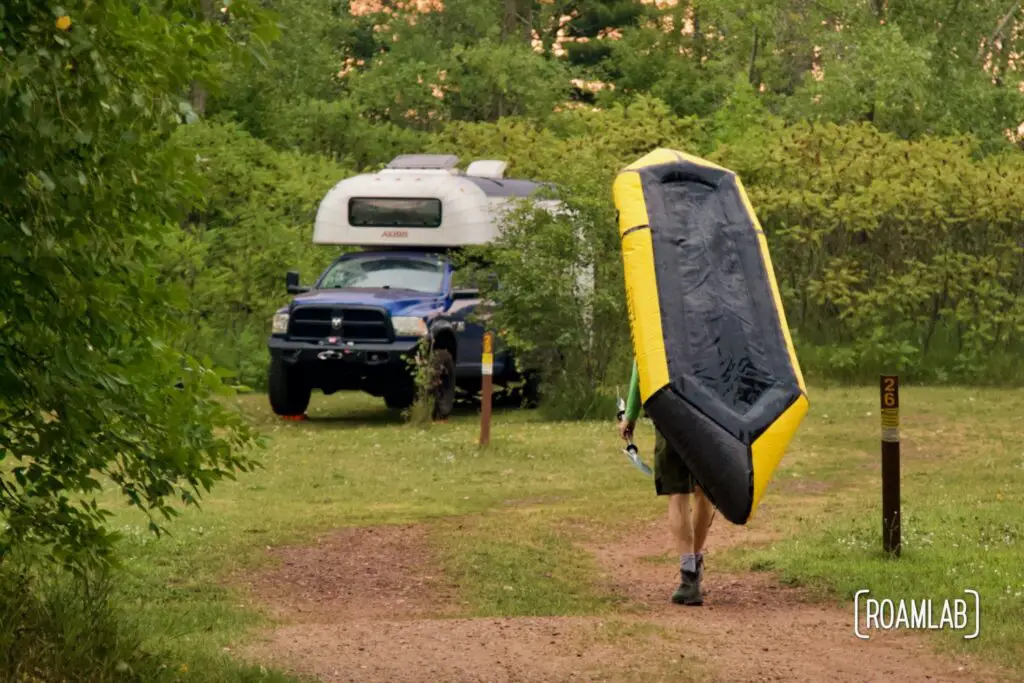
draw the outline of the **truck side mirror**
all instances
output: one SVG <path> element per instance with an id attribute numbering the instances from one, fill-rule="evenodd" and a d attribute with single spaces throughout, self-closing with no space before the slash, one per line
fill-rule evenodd
<path id="1" fill-rule="evenodd" d="M 299 284 L 299 273 L 296 271 L 289 271 L 286 275 L 286 286 L 289 294 L 300 294 L 309 291 L 309 287 L 304 287 Z"/>

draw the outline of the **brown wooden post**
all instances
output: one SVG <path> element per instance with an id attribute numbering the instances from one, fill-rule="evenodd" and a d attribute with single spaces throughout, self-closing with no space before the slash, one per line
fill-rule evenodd
<path id="1" fill-rule="evenodd" d="M 881 449 L 882 504 L 883 512 L 883 549 L 887 553 L 898 558 L 901 548 L 900 497 L 899 381 L 897 376 L 882 376 L 880 385 L 882 438 Z"/>
<path id="2" fill-rule="evenodd" d="M 493 336 L 491 332 L 485 332 L 483 338 L 483 348 L 481 369 L 482 373 L 482 394 L 481 399 L 482 403 L 480 445 L 485 446 L 489 445 L 492 407 L 492 397 L 493 387 L 492 383 L 493 367 Z"/>

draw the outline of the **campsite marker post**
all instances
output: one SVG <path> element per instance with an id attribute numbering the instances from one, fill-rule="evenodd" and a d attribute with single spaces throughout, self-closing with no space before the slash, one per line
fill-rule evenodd
<path id="1" fill-rule="evenodd" d="M 482 405 L 481 420 L 480 445 L 485 446 L 489 445 L 492 402 L 493 346 L 493 337 L 491 332 L 485 332 L 483 339 L 483 348 L 481 368 L 482 372 L 482 391 L 481 401 Z"/>
<path id="2" fill-rule="evenodd" d="M 896 557 L 900 556 L 901 546 L 900 501 L 900 446 L 899 423 L 899 376 L 882 376 L 880 384 L 882 441 L 881 446 L 881 459 L 883 530 L 883 548 L 886 553 Z"/>

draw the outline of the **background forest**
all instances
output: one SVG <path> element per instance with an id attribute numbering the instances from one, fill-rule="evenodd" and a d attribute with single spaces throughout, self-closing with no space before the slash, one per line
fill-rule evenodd
<path id="1" fill-rule="evenodd" d="M 441 152 L 509 160 L 512 174 L 555 181 L 583 222 L 580 236 L 568 226 L 525 219 L 493 251 L 501 281 L 499 322 L 524 354 L 544 348 L 550 400 L 586 411 L 593 390 L 624 379 L 623 354 L 605 356 L 587 343 L 580 311 L 592 306 L 600 349 L 629 352 L 619 256 L 609 186 L 615 171 L 659 144 L 706 156 L 741 173 L 768 234 L 790 321 L 808 374 L 818 381 L 867 379 L 888 368 L 915 382 L 1016 382 L 1022 370 L 1024 165 L 1014 136 L 1024 116 L 1021 73 L 1015 70 L 1021 38 L 1016 7 L 1004 2 L 764 2 L 745 0 L 646 3 L 624 0 L 361 2 L 277 0 L 263 4 L 274 11 L 279 34 L 261 59 L 223 67 L 220 87 L 201 102 L 202 121 L 178 128 L 173 141 L 194 153 L 207 188 L 183 228 L 167 277 L 187 284 L 193 306 L 190 345 L 250 388 L 263 386 L 267 319 L 284 300 L 281 274 L 293 266 L 311 278 L 334 255 L 309 244 L 316 202 L 333 183 L 348 174 L 378 168 L 398 153 Z M 599 272 L 597 299 L 583 303 L 567 266 L 593 263 Z M 238 36 L 250 29 L 244 21 L 227 23 Z M 583 375 L 588 386 L 562 386 Z"/>

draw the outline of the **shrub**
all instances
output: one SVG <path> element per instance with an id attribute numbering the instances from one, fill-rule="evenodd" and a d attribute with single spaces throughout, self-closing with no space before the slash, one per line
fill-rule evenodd
<path id="1" fill-rule="evenodd" d="M 5 0 L 0 19 L 0 137 L 3 149 L 0 165 L 0 394 L 0 563 L 10 550 L 26 543 L 43 543 L 52 559 L 80 568 L 110 558 L 114 536 L 104 525 L 110 512 L 94 498 L 105 482 L 151 517 L 152 528 L 158 529 L 156 514 L 172 515 L 174 499 L 192 504 L 217 481 L 253 464 L 243 453 L 252 433 L 217 400 L 218 379 L 174 343 L 182 332 L 180 287 L 156 276 L 183 205 L 191 200 L 192 163 L 166 140 L 190 110 L 181 97 L 193 82 L 215 79 L 214 58 L 234 48 L 219 25 L 181 16 L 172 19 L 144 5 L 118 0 L 71 4 L 68 15 L 58 19 L 59 9 L 26 0 Z M 245 2 L 232 6 L 241 16 L 247 13 Z"/>
<path id="2" fill-rule="evenodd" d="M 1016 153 L 979 158 L 970 140 L 925 138 L 911 143 L 879 132 L 869 125 L 799 125 L 788 128 L 756 147 L 739 143 L 719 148 L 713 158 L 741 174 L 769 238 L 791 327 L 815 372 L 846 379 L 862 379 L 886 371 L 902 371 L 917 381 L 995 382 L 1020 380 L 1024 365 L 1020 362 L 1024 324 L 1024 163 Z"/>
<path id="3" fill-rule="evenodd" d="M 297 269 L 307 278 L 317 275 L 338 252 L 313 245 L 311 238 L 317 207 L 326 191 L 351 172 L 321 157 L 276 150 L 233 124 L 203 124 L 190 125 L 179 131 L 174 142 L 194 154 L 203 175 L 203 195 L 175 240 L 163 274 L 170 280 L 185 283 L 190 299 L 186 348 L 209 359 L 211 363 L 230 374 L 235 382 L 252 387 L 264 387 L 267 362 L 266 340 L 273 312 L 289 301 L 283 282 L 287 270 Z"/>
<path id="4" fill-rule="evenodd" d="M 7 681 L 37 681 L 50 680 L 92 682 L 143 680 L 139 673 L 157 668 L 149 657 L 141 652 L 141 638 L 127 614 L 118 609 L 114 601 L 115 586 L 108 569 L 92 570 L 79 577 L 52 570 L 40 561 L 25 562 L 20 558 L 14 562 L 6 562 L 0 569 L 0 679 Z"/>

